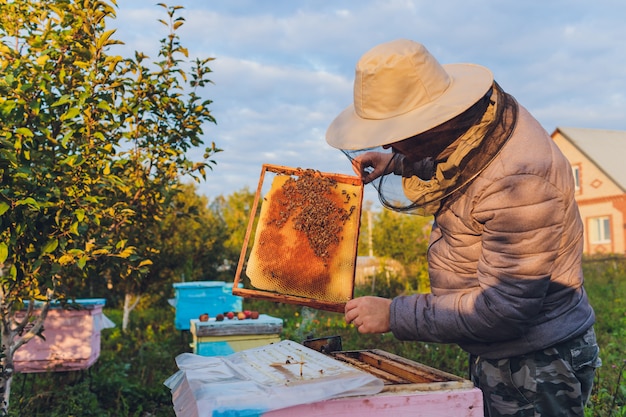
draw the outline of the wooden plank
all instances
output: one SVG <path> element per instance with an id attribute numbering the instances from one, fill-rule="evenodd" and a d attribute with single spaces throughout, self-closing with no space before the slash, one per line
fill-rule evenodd
<path id="1" fill-rule="evenodd" d="M 389 352 L 377 349 L 372 349 L 368 351 L 389 359 L 395 362 L 407 365 L 431 374 L 437 375 L 445 380 L 456 381 L 461 381 L 465 380 L 465 379 L 453 374 L 426 365 L 403 357 Z"/>
<path id="2" fill-rule="evenodd" d="M 397 362 L 383 356 L 370 352 L 365 351 L 360 353 L 359 359 L 366 363 L 391 373 L 414 383 L 433 382 L 440 382 L 448 380 L 446 378 L 414 365 L 413 366 Z"/>
<path id="3" fill-rule="evenodd" d="M 284 303 L 289 304 L 293 304 L 306 306 L 320 310 L 343 313 L 345 310 L 345 303 L 338 303 L 302 297 L 257 290 L 245 288 L 239 288 L 233 287 L 233 294 L 247 298 L 252 298 Z"/>
<path id="4" fill-rule="evenodd" d="M 468 389 L 451 391 L 446 390 L 427 392 L 406 392 L 391 394 L 384 392 L 371 396 L 347 397 L 290 407 L 264 413 L 261 417 L 321 417 L 345 417 L 349 416 L 374 417 L 483 417 L 484 413 L 482 393 L 477 387 Z"/>
<path id="5" fill-rule="evenodd" d="M 459 381 L 434 382 L 426 383 L 413 383 L 389 385 L 385 385 L 381 392 L 395 393 L 418 392 L 424 392 L 437 391 L 452 390 L 469 389 L 474 388 L 474 384 L 468 380 L 463 380 Z"/>
<path id="6" fill-rule="evenodd" d="M 404 383 L 416 389 L 429 391 L 435 389 L 455 389 L 471 387 L 474 386 L 472 382 L 457 376 L 425 365 L 382 350 L 374 349 L 372 350 L 346 351 L 342 352 L 333 352 L 332 355 L 340 360 L 351 359 L 350 363 L 365 370 L 376 369 L 381 372 L 393 375 L 400 380 L 404 380 Z M 386 389 L 395 390 L 405 390 L 403 384 L 395 388 L 391 387 L 386 387 Z M 341 357 L 336 356 L 341 353 Z"/>
<path id="7" fill-rule="evenodd" d="M 191 328 L 190 330 L 193 335 L 198 337 L 217 336 L 244 335 L 257 335 L 278 334 L 282 333 L 283 325 L 282 319 L 278 319 L 265 315 L 261 315 L 258 319 L 234 320 L 226 319 L 220 322 L 213 320 L 202 322 L 196 319 L 191 319 Z"/>
<path id="8" fill-rule="evenodd" d="M 411 382 L 408 380 L 400 377 L 392 373 L 390 373 L 382 369 L 372 366 L 369 364 L 339 352 L 332 355 L 337 359 L 346 362 L 379 378 L 384 380 L 386 384 L 405 384 Z"/>

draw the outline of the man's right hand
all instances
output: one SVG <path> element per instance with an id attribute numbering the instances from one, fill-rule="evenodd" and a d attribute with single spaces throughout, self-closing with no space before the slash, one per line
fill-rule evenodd
<path id="1" fill-rule="evenodd" d="M 394 153 L 371 152 L 367 152 L 358 156 L 352 160 L 352 166 L 355 173 L 361 177 L 362 181 L 366 184 L 374 180 L 379 177 L 393 172 L 394 167 L 391 161 L 394 157 Z"/>

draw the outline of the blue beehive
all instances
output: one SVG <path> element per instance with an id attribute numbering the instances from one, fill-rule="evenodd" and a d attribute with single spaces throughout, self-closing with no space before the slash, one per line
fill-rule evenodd
<path id="1" fill-rule="evenodd" d="M 174 304 L 175 310 L 175 328 L 179 330 L 190 330 L 190 319 L 197 319 L 201 314 L 206 313 L 213 317 L 220 313 L 228 311 L 242 311 L 242 298 L 232 294 L 233 284 L 219 281 L 193 281 L 195 282 L 174 283 L 175 295 Z"/>

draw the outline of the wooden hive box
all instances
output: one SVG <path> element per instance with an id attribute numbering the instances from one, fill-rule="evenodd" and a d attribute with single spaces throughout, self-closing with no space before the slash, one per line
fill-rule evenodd
<path id="1" fill-rule="evenodd" d="M 262 313 L 258 319 L 233 320 L 216 321 L 214 317 L 203 323 L 197 319 L 192 319 L 190 331 L 193 337 L 192 347 L 194 354 L 205 356 L 217 356 L 228 355 L 232 353 L 273 343 L 279 342 L 283 326 L 283 320 Z"/>
<path id="2" fill-rule="evenodd" d="M 197 417 L 216 413 L 220 415 L 278 417 L 351 417 L 482 417 L 484 412 L 482 393 L 471 381 L 381 350 L 343 351 L 324 354 L 287 340 L 275 344 L 238 352 L 221 360 L 228 361 L 230 357 L 237 367 L 230 379 L 224 368 L 216 367 L 213 361 L 209 367 L 194 361 L 194 370 L 178 375 L 166 383 L 172 390 L 174 410 L 177 417 Z M 225 389 L 230 390 L 238 386 L 247 388 L 246 398 L 231 396 L 226 400 L 218 395 Z M 274 402 L 281 401 L 281 406 Z"/>
<path id="3" fill-rule="evenodd" d="M 103 314 L 102 310 L 105 304 L 105 299 L 79 299 L 75 301 L 79 308 L 65 309 L 53 304 L 49 311 L 45 321 L 43 334 L 45 340 L 35 337 L 16 351 L 14 357 L 15 371 L 22 373 L 53 372 L 83 370 L 88 368 L 96 362 L 100 354 L 101 342 L 101 330 L 108 327 L 112 327 L 111 323 Z M 25 312 L 16 312 L 17 318 L 24 317 Z"/>
<path id="4" fill-rule="evenodd" d="M 213 317 L 219 313 L 227 311 L 240 311 L 242 308 L 242 298 L 232 294 L 233 283 L 229 283 L 220 281 L 190 281 L 192 282 L 174 283 L 173 285 L 175 292 L 174 306 L 175 308 L 175 328 L 178 330 L 190 330 L 190 319 L 196 319 L 202 314 L 207 313 Z"/>
<path id="5" fill-rule="evenodd" d="M 482 392 L 470 381 L 428 366 L 379 349 L 369 350 L 333 352 L 329 354 L 338 360 L 370 373 L 383 380 L 385 385 L 380 393 L 370 396 L 348 397 L 295 406 L 263 413 L 263 417 L 316 417 L 327 416 L 396 417 L 483 417 L 483 405 Z"/>

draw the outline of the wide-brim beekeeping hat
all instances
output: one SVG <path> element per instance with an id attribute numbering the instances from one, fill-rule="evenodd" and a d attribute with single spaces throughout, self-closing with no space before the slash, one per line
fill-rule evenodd
<path id="1" fill-rule="evenodd" d="M 467 110 L 488 92 L 493 83 L 493 75 L 489 69 L 475 64 L 440 64 L 421 43 L 409 40 L 400 39 L 378 45 L 364 54 L 356 65 L 354 88 L 354 102 L 336 117 L 327 130 L 326 140 L 333 147 L 346 150 L 366 149 L 389 144 L 411 137 L 440 125 Z"/>

